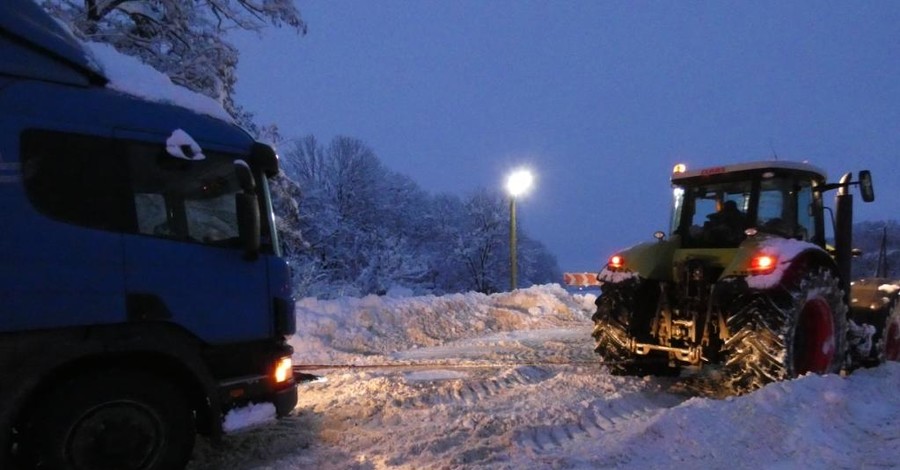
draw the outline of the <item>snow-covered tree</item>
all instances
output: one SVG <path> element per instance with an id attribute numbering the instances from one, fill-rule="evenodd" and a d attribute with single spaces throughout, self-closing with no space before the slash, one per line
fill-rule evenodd
<path id="1" fill-rule="evenodd" d="M 306 34 L 306 25 L 292 0 L 42 0 L 43 7 L 54 16 L 68 24 L 75 34 L 86 40 L 112 44 L 119 52 L 137 57 L 169 76 L 174 83 L 220 100 L 228 112 L 253 133 L 257 131 L 250 114 L 241 108 L 233 99 L 238 59 L 238 50 L 225 40 L 225 33 L 233 28 L 259 32 L 267 25 L 291 27 L 300 34 Z"/>
<path id="2" fill-rule="evenodd" d="M 503 279 L 508 279 L 508 257 L 503 256 L 504 248 L 508 246 L 508 214 L 503 196 L 498 192 L 481 189 L 472 194 L 465 203 L 466 215 L 464 230 L 458 234 L 454 254 L 463 261 L 469 275 L 470 288 L 483 293 L 491 293 L 503 290 Z"/>
<path id="3" fill-rule="evenodd" d="M 298 226 L 302 242 L 297 251 L 287 247 L 301 294 L 325 297 L 388 292 L 392 287 L 403 287 L 419 293 L 441 293 L 471 290 L 494 292 L 506 288 L 509 279 L 508 212 L 505 198 L 497 192 L 479 191 L 463 201 L 452 195 L 430 196 L 409 178 L 385 168 L 371 149 L 357 139 L 338 136 L 325 146 L 313 136 L 307 136 L 281 148 L 282 164 L 286 178 L 302 188 L 302 199 L 294 206 L 288 204 L 278 207 L 299 214 Z M 520 234 L 521 282 L 549 282 L 558 279 L 555 261 L 542 245 Z M 290 196 L 289 186 L 279 193 Z"/>

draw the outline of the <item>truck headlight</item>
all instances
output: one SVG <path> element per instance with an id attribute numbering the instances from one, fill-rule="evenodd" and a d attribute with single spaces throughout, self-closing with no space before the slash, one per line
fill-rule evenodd
<path id="1" fill-rule="evenodd" d="M 293 373 L 292 360 L 290 356 L 279 358 L 274 370 L 273 377 L 276 383 L 283 383 L 293 378 Z"/>

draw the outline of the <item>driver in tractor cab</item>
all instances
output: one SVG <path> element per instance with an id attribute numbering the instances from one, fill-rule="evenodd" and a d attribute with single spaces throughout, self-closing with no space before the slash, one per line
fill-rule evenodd
<path id="1" fill-rule="evenodd" d="M 737 204 L 734 200 L 726 200 L 719 211 L 708 215 L 709 221 L 704 224 L 704 233 L 708 241 L 715 245 L 737 246 L 741 242 L 744 231 L 747 227 L 746 217 L 744 213 L 739 210 Z"/>

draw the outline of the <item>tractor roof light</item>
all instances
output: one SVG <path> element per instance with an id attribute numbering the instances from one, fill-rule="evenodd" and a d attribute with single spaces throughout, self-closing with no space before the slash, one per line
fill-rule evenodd
<path id="1" fill-rule="evenodd" d="M 679 163 L 674 166 L 673 170 L 673 174 L 679 174 L 684 173 L 687 171 L 687 167 L 684 163 Z"/>
<path id="2" fill-rule="evenodd" d="M 614 255 L 609 258 L 608 263 L 608 268 L 614 270 L 618 270 L 624 268 L 624 258 L 620 255 Z"/>

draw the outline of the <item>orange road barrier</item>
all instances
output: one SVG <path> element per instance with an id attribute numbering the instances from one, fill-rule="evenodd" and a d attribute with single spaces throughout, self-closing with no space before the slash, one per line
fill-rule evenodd
<path id="1" fill-rule="evenodd" d="M 600 286 L 601 284 L 597 277 L 597 273 L 591 272 L 585 273 L 564 273 L 563 276 L 564 284 L 572 286 Z"/>

